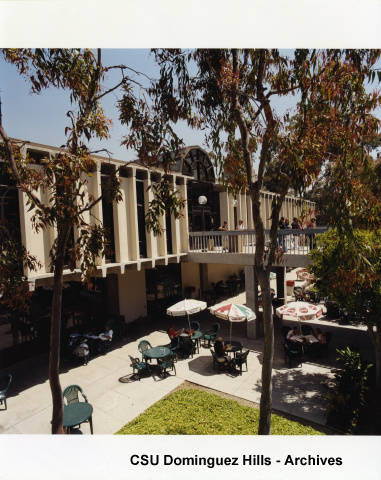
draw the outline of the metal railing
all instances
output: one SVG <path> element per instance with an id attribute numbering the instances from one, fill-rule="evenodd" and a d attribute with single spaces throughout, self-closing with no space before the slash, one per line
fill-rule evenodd
<path id="1" fill-rule="evenodd" d="M 241 253 L 250 254 L 255 252 L 255 245 L 256 239 L 255 234 L 255 230 L 237 230 L 233 231 L 223 231 L 191 232 L 189 235 L 189 252 L 218 253 Z M 283 250 L 285 254 L 301 255 L 306 254 L 316 246 L 315 236 L 326 231 L 328 227 L 320 227 L 313 229 L 288 229 L 278 230 L 278 244 Z M 270 242 L 270 230 L 265 230 L 265 242 L 268 246 Z"/>

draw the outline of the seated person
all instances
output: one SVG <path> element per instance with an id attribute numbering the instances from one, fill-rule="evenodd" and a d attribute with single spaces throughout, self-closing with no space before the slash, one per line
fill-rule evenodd
<path id="1" fill-rule="evenodd" d="M 99 336 L 99 338 L 103 341 L 112 341 L 113 334 L 113 330 L 111 329 L 109 325 L 106 325 L 105 330 L 105 332 L 101 333 Z"/>
<path id="2" fill-rule="evenodd" d="M 222 338 L 220 337 L 218 337 L 215 342 L 214 345 L 214 350 L 217 356 L 222 357 L 226 356 L 225 346 Z"/>
<path id="3" fill-rule="evenodd" d="M 105 330 L 106 331 L 100 334 L 99 333 L 100 344 L 99 342 L 98 349 L 99 353 L 105 353 L 106 349 L 106 345 L 112 341 L 113 335 L 113 331 L 108 324 L 107 326 L 106 324 Z"/>
<path id="4" fill-rule="evenodd" d="M 295 326 L 291 329 L 290 329 L 286 336 L 287 340 L 292 340 L 292 337 L 298 336 L 298 330 L 297 326 Z"/>
<path id="5" fill-rule="evenodd" d="M 180 335 L 184 332 L 184 328 L 180 329 L 176 331 L 173 325 L 170 325 L 170 326 L 167 332 L 169 337 L 171 340 L 176 337 Z"/>
<path id="6" fill-rule="evenodd" d="M 321 328 L 316 328 L 314 332 L 315 337 L 316 337 L 319 342 L 319 343 L 324 344 L 326 343 L 326 340 L 324 335 L 320 329 Z"/>

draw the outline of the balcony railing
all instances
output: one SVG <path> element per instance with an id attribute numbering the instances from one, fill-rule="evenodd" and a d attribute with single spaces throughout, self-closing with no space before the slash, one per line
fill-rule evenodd
<path id="1" fill-rule="evenodd" d="M 247 254 L 254 254 L 256 238 L 254 230 L 236 230 L 234 231 L 219 231 L 197 232 L 191 232 L 189 240 L 189 252 Z M 278 244 L 283 250 L 284 254 L 301 255 L 305 255 L 316 246 L 315 236 L 326 231 L 328 227 L 320 227 L 313 229 L 286 229 L 278 231 Z M 265 241 L 268 246 L 270 242 L 270 230 L 265 230 Z"/>

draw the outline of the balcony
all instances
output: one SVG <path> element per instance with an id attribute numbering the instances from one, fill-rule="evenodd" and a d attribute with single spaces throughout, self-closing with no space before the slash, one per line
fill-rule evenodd
<path id="1" fill-rule="evenodd" d="M 212 263 L 246 265 L 253 265 L 256 239 L 254 230 L 238 230 L 233 231 L 191 232 L 189 239 L 189 246 L 188 261 L 199 263 Z M 291 267 L 307 266 L 310 262 L 308 255 L 309 251 L 316 246 L 315 236 L 326 231 L 328 227 L 319 227 L 314 229 L 308 229 L 300 230 L 296 229 L 278 230 L 278 245 L 283 249 L 283 254 L 278 260 L 276 264 Z M 270 230 L 265 230 L 265 243 L 267 247 L 270 243 Z"/>

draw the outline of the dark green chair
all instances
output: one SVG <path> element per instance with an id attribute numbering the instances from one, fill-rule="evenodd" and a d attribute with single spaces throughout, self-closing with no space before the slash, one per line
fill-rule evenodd
<path id="1" fill-rule="evenodd" d="M 191 329 L 196 331 L 199 330 L 200 330 L 200 324 L 199 322 L 194 320 L 190 323 Z"/>
<path id="2" fill-rule="evenodd" d="M 70 385 L 64 389 L 63 394 L 64 404 L 69 405 L 74 403 L 78 403 L 82 401 L 83 401 L 88 404 L 88 400 L 81 387 L 77 385 Z M 93 429 L 92 416 L 84 423 L 89 423 L 90 425 L 90 429 L 92 435 L 93 433 Z M 79 394 L 81 394 L 83 400 L 80 400 Z M 79 428 L 81 424 L 78 424 Z"/>
<path id="3" fill-rule="evenodd" d="M 210 348 L 211 354 L 212 354 L 213 364 L 213 369 L 217 369 L 218 371 L 225 370 L 229 364 L 229 360 L 227 356 L 220 356 L 215 352 L 213 348 Z"/>
<path id="4" fill-rule="evenodd" d="M 77 403 L 81 401 L 79 397 L 79 392 L 87 404 L 88 400 L 81 387 L 77 385 L 71 385 L 67 387 L 66 387 L 63 392 L 64 404 L 65 402 L 67 406 L 73 403 Z"/>
<path id="5" fill-rule="evenodd" d="M 5 386 L 4 388 L 0 390 L 0 404 L 2 405 L 4 402 L 5 410 L 7 410 L 7 392 L 9 388 L 12 381 L 12 374 L 8 374 L 8 375 L 4 382 Z"/>
<path id="6" fill-rule="evenodd" d="M 211 329 L 205 332 L 203 336 L 204 340 L 204 342 L 206 341 L 208 342 L 207 347 L 210 348 L 211 342 L 213 342 L 216 340 L 218 332 L 220 329 L 220 324 L 216 322 L 216 323 L 213 324 Z"/>
<path id="7" fill-rule="evenodd" d="M 131 361 L 131 365 L 130 365 L 133 369 L 133 375 L 135 375 L 135 371 L 140 382 L 140 380 L 142 375 L 146 372 L 150 372 L 149 367 L 149 366 L 146 362 L 142 361 L 139 360 L 139 358 L 135 358 L 129 355 L 129 357 Z"/>
<path id="8" fill-rule="evenodd" d="M 139 351 L 142 355 L 142 361 L 146 361 L 145 352 L 153 347 L 151 345 L 148 341 L 144 340 L 142 340 L 138 345 L 138 349 Z"/>
<path id="9" fill-rule="evenodd" d="M 245 363 L 246 369 L 248 372 L 247 359 L 249 352 L 249 350 L 248 350 L 241 353 L 236 353 L 236 355 L 233 361 L 235 366 L 239 368 L 240 372 L 240 375 L 242 375 L 242 367 Z"/>
<path id="10" fill-rule="evenodd" d="M 174 370 L 176 376 L 175 357 L 173 354 L 172 354 L 160 359 L 159 357 L 158 362 L 161 371 L 160 374 L 164 376 L 168 373 L 167 370 L 169 369 Z"/>

